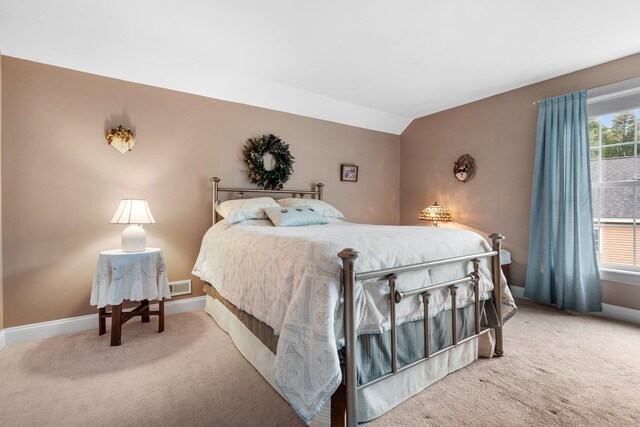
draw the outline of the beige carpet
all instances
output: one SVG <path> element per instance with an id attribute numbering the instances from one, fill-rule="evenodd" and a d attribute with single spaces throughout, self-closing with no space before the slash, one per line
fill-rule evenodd
<path id="1" fill-rule="evenodd" d="M 110 348 L 107 336 L 99 337 L 92 331 L 30 343 L 9 346 L 0 352 L 0 426 L 95 426 L 104 425 L 147 426 L 279 426 L 302 425 L 295 413 L 237 351 L 226 334 L 203 312 L 174 315 L 166 319 L 166 331 L 160 335 L 155 332 L 153 324 L 128 323 L 123 330 L 123 346 Z M 640 327 L 589 317 L 575 316 L 530 303 L 520 302 L 521 310 L 506 326 L 506 356 L 499 359 L 481 360 L 451 375 L 367 426 L 441 425 L 595 425 L 640 425 Z"/>

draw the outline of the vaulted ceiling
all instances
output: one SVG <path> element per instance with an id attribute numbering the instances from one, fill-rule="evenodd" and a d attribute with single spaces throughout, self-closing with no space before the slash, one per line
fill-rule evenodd
<path id="1" fill-rule="evenodd" d="M 456 0 L 452 1 L 410 0 L 332 0 L 312 1 L 290 0 L 234 0 L 220 1 L 192 0 L 121 0 L 99 1 L 73 0 L 0 0 L 0 50 L 3 54 L 90 73 L 372 129 L 398 134 L 415 118 L 628 55 L 640 51 L 640 2 L 636 0 Z"/>

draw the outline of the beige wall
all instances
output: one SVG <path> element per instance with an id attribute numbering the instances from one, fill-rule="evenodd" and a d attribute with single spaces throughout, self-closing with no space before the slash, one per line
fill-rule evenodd
<path id="1" fill-rule="evenodd" d="M 0 168 L 0 330 L 2 330 L 4 326 L 4 312 L 3 308 L 4 304 L 3 293 L 3 280 L 2 257 L 2 229 L 1 225 L 2 223 L 1 194 L 2 190 L 1 179 L 1 165 Z M 0 166 L 1 164 L 1 157 L 2 135 L 2 64 L 3 60 L 0 52 Z"/>
<path id="2" fill-rule="evenodd" d="M 534 101 L 581 89 L 587 89 L 640 76 L 640 54 L 632 56 L 546 81 L 414 120 L 401 136 L 401 224 L 418 224 L 417 215 L 420 210 L 435 200 L 452 210 L 456 221 L 485 233 L 499 232 L 506 235 L 505 247 L 512 252 L 513 263 L 511 268 L 513 284 L 524 286 L 528 249 L 531 189 L 533 173 L 537 108 Z M 639 286 L 603 283 L 604 302 L 640 309 Z M 477 176 L 465 184 L 455 181 L 452 172 L 453 163 L 461 154 L 469 153 L 477 160 Z"/>
<path id="3" fill-rule="evenodd" d="M 2 152 L 4 261 L 5 326 L 9 327 L 96 312 L 88 304 L 94 267 L 100 250 L 119 247 L 122 226 L 108 225 L 121 197 L 146 198 L 158 224 L 146 227 L 149 245 L 163 247 L 166 256 L 170 280 L 188 279 L 203 235 L 211 223 L 211 190 L 208 178 L 214 175 L 222 177 L 222 185 L 248 185 L 240 150 L 247 138 L 273 132 L 288 142 L 296 159 L 295 172 L 287 187 L 309 189 L 317 181 L 325 182 L 326 200 L 340 208 L 351 221 L 398 224 L 400 137 L 298 116 L 120 81 L 11 58 L 3 57 L 3 139 Z M 133 150 L 123 155 L 106 144 L 104 129 L 119 124 L 135 128 L 137 143 Z M 359 183 L 342 183 L 339 179 L 339 163 L 354 163 L 360 166 Z M 194 294 L 201 295 L 201 283 L 194 279 Z"/>

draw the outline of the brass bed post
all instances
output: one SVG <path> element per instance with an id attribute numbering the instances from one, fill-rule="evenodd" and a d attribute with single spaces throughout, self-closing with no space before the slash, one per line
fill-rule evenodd
<path id="1" fill-rule="evenodd" d="M 502 329 L 503 325 L 502 306 L 502 299 L 503 293 L 501 277 L 501 264 L 500 260 L 501 244 L 505 236 L 495 233 L 489 236 L 492 242 L 492 250 L 498 253 L 492 257 L 492 277 L 494 285 L 493 295 L 496 312 L 498 319 L 498 325 L 495 329 L 496 341 L 495 356 L 503 356 L 503 333 Z"/>
<path id="2" fill-rule="evenodd" d="M 317 199 L 319 200 L 323 200 L 323 189 L 324 185 L 323 183 L 319 183 L 316 185 L 317 191 Z"/>
<path id="3" fill-rule="evenodd" d="M 355 294 L 354 290 L 355 280 L 355 271 L 354 264 L 359 254 L 354 249 L 346 248 L 337 255 L 342 259 L 343 265 L 342 283 L 344 292 L 344 318 L 345 340 L 345 366 L 346 376 L 345 380 L 346 398 L 346 426 L 353 427 L 357 426 L 357 382 L 356 341 L 355 308 Z"/>
<path id="4" fill-rule="evenodd" d="M 457 293 L 458 287 L 455 285 L 449 287 L 451 302 L 451 309 L 452 345 L 455 346 L 458 344 L 457 319 Z"/>
<path id="5" fill-rule="evenodd" d="M 427 291 L 422 294 L 423 299 L 424 319 L 423 318 L 424 326 L 424 344 L 425 358 L 430 358 L 430 346 L 429 323 L 429 304 L 431 293 Z"/>
<path id="6" fill-rule="evenodd" d="M 479 272 L 480 259 L 477 259 L 472 260 L 473 268 L 472 279 L 474 290 L 474 310 L 475 308 L 474 316 L 475 330 L 475 334 L 480 334 L 481 328 L 481 318 L 480 295 Z"/>
<path id="7" fill-rule="evenodd" d="M 213 187 L 212 192 L 213 192 L 212 219 L 214 225 L 218 222 L 218 214 L 215 208 L 218 201 L 218 188 L 220 179 L 217 177 L 213 177 L 209 180 L 213 183 Z"/>
<path id="8" fill-rule="evenodd" d="M 398 277 L 396 274 L 391 274 L 388 278 L 389 287 L 390 291 L 390 311 L 391 333 L 391 341 L 392 359 L 391 357 L 392 372 L 395 373 L 397 372 L 397 328 L 396 311 L 395 307 L 396 303 L 395 298 L 395 293 L 396 281 Z"/>

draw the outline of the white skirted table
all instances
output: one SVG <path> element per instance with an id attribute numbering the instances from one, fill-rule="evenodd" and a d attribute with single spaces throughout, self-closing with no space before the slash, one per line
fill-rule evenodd
<path id="1" fill-rule="evenodd" d="M 164 299 L 170 299 L 170 292 L 164 258 L 160 248 L 147 248 L 144 252 L 128 253 L 116 250 L 101 251 L 93 281 L 90 304 L 98 307 L 99 315 L 99 335 L 106 334 L 106 318 L 111 316 L 111 346 L 117 346 L 121 345 L 121 331 L 122 325 L 135 316 L 141 316 L 143 323 L 149 322 L 149 316 L 156 314 L 159 318 L 159 333 L 164 331 Z M 124 300 L 141 301 L 139 306 L 128 312 L 122 312 L 122 304 Z M 149 300 L 159 300 L 159 308 L 156 312 L 149 309 Z M 111 305 L 111 312 L 106 311 L 106 305 Z"/>
<path id="2" fill-rule="evenodd" d="M 501 267 L 507 281 L 507 284 L 510 284 L 511 281 L 510 276 L 511 252 L 505 250 L 501 250 L 500 257 Z"/>

